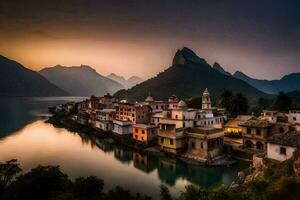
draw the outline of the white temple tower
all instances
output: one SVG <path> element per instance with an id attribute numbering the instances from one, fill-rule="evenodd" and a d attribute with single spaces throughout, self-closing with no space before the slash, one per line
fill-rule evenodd
<path id="1" fill-rule="evenodd" d="M 211 101 L 210 94 L 207 88 L 206 88 L 204 92 L 203 91 L 202 100 L 202 109 L 211 109 Z"/>

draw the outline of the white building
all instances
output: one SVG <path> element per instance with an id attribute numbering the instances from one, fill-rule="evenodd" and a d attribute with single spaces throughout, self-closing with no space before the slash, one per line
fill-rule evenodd
<path id="1" fill-rule="evenodd" d="M 114 120 L 113 121 L 113 128 L 112 132 L 117 133 L 115 134 L 123 135 L 132 134 L 132 122 L 130 121 Z"/>
<path id="2" fill-rule="evenodd" d="M 206 109 L 198 109 L 188 108 L 185 102 L 181 100 L 178 104 L 177 108 L 169 109 L 163 111 L 159 113 L 154 114 L 152 117 L 151 122 L 157 125 L 162 124 L 175 124 L 177 128 L 182 128 L 189 127 L 189 128 L 201 126 L 206 127 L 222 128 L 222 124 L 227 120 L 227 116 L 220 112 L 216 109 L 212 109 L 211 104 L 210 95 L 207 88 L 203 94 L 204 104 L 202 102 L 202 108 Z"/>
<path id="3" fill-rule="evenodd" d="M 211 103 L 210 92 L 209 94 L 207 87 L 203 93 L 202 98 L 202 108 L 203 110 L 207 109 L 211 109 Z"/>
<path id="4" fill-rule="evenodd" d="M 173 109 L 177 108 L 178 104 L 178 99 L 176 95 L 173 95 L 169 97 L 168 101 L 166 101 L 154 100 L 153 97 L 149 96 L 147 97 L 143 103 L 144 104 L 150 106 L 153 113 L 158 113 L 163 111 L 164 110 L 169 109 Z"/>
<path id="5" fill-rule="evenodd" d="M 300 111 L 290 111 L 288 114 L 288 122 L 291 123 L 300 123 Z"/>
<path id="6" fill-rule="evenodd" d="M 287 133 L 281 134 L 277 134 L 269 138 L 267 144 L 267 158 L 272 159 L 279 161 L 284 161 L 291 158 L 296 150 L 300 148 L 300 132 L 294 131 L 292 131 Z"/>

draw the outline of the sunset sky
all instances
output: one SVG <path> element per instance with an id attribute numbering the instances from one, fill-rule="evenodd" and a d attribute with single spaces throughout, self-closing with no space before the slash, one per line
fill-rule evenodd
<path id="1" fill-rule="evenodd" d="M 13 0 L 0 0 L 0 54 L 15 60 L 34 70 L 59 64 L 64 65 L 75 65 L 86 64 L 92 66 L 101 74 L 106 75 L 112 72 L 126 77 L 137 75 L 143 78 L 149 78 L 171 65 L 173 56 L 178 48 L 186 46 L 194 50 L 199 56 L 204 58 L 211 64 L 216 61 L 220 63 L 229 72 L 240 70 L 253 77 L 268 79 L 277 79 L 286 74 L 300 71 L 299 59 L 300 55 L 300 4 L 295 1 L 253 1 L 235 1 L 165 0 L 102 0 L 26 0 L 21 1 Z"/>

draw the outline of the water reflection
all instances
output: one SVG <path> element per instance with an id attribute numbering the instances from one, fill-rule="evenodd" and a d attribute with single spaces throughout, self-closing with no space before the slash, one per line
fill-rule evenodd
<path id="1" fill-rule="evenodd" d="M 49 116 L 48 107 L 61 103 L 65 103 L 67 101 L 80 101 L 86 98 L 84 97 L 49 97 L 41 98 L 43 97 L 37 98 L 11 98 L 1 97 L 0 100 L 0 139 L 8 135 L 21 129 L 28 124 L 36 120 L 41 117 L 45 117 Z"/>
<path id="2" fill-rule="evenodd" d="M 160 183 L 164 183 L 168 185 L 172 193 L 176 195 L 188 184 L 194 184 L 204 186 L 211 186 L 223 183 L 227 185 L 236 177 L 236 172 L 242 166 L 237 166 L 230 168 L 223 167 L 215 168 L 210 168 L 188 165 L 179 160 L 162 157 L 158 157 L 154 155 L 148 155 L 133 151 L 118 145 L 111 139 L 98 139 L 87 134 L 72 133 L 64 129 L 56 128 L 49 124 L 44 123 L 39 117 L 47 113 L 47 106 L 53 105 L 53 101 L 45 100 L 30 102 L 16 100 L 9 103 L 6 100 L 5 112 L 1 112 L 0 128 L 2 137 L 0 144 L 0 161 L 9 160 L 15 158 L 19 160 L 24 171 L 26 171 L 38 165 L 58 165 L 72 178 L 92 175 L 97 176 L 105 180 L 105 189 L 120 185 L 133 191 L 145 193 L 158 199 Z"/>

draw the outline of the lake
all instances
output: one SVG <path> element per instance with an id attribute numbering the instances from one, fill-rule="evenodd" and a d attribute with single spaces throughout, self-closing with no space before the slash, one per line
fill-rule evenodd
<path id="1" fill-rule="evenodd" d="M 119 185 L 132 191 L 147 194 L 157 200 L 159 193 L 159 187 L 162 183 L 169 187 L 172 194 L 177 195 L 183 190 L 186 185 L 193 184 L 200 186 L 209 187 L 223 184 L 228 185 L 236 178 L 237 172 L 245 166 L 245 164 L 236 165 L 232 167 L 209 167 L 197 166 L 186 164 L 178 160 L 142 155 L 114 144 L 109 140 L 99 140 L 86 135 L 70 132 L 65 129 L 60 128 L 56 128 L 51 125 L 44 122 L 49 116 L 47 109 L 48 107 L 71 100 L 76 101 L 84 99 L 80 97 L 62 97 L 58 98 L 3 98 L 0 100 L 1 104 L 0 121 L 0 161 L 4 161 L 12 159 L 16 159 L 21 163 L 21 167 L 25 172 L 38 165 L 59 165 L 63 172 L 67 173 L 72 179 L 81 176 L 96 176 L 104 180 L 106 190 Z"/>

